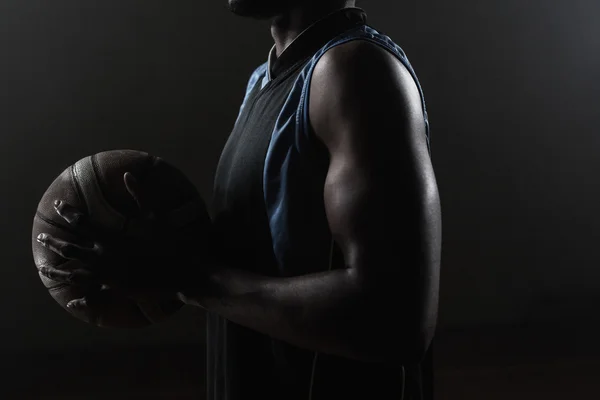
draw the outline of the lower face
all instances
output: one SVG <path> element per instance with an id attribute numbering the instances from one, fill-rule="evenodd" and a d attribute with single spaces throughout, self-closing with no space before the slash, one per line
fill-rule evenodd
<path id="1" fill-rule="evenodd" d="M 257 19 L 271 19 L 283 14 L 291 9 L 291 8 L 302 0 L 228 0 L 228 4 L 229 8 L 234 14 L 245 17 L 249 17 Z"/>

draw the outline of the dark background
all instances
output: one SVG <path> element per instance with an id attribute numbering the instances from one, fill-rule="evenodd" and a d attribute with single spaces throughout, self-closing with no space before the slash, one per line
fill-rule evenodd
<path id="1" fill-rule="evenodd" d="M 449 369 L 478 356 L 478 362 L 497 367 L 509 352 L 557 361 L 560 354 L 591 355 L 598 316 L 600 277 L 598 242 L 600 190 L 596 179 L 600 161 L 600 105 L 600 3 L 591 0 L 551 1 L 396 1 L 372 0 L 361 3 L 369 14 L 370 24 L 388 34 L 406 51 L 422 83 L 431 119 L 433 160 L 441 193 L 444 222 L 443 266 L 439 325 L 440 331 L 439 364 L 443 398 L 451 398 L 450 375 Z M 107 149 L 132 148 L 160 155 L 182 169 L 206 197 L 210 197 L 213 173 L 222 147 L 236 117 L 249 74 L 264 61 L 272 44 L 268 24 L 231 16 L 224 1 L 88 0 L 84 1 L 6 0 L 0 2 L 0 187 L 3 288 L 0 309 L 2 320 L 2 385 L 21 389 L 20 398 L 41 398 L 75 386 L 78 379 L 88 388 L 130 386 L 145 365 L 153 382 L 173 381 L 171 389 L 187 387 L 199 397 L 202 377 L 203 312 L 188 307 L 166 323 L 137 331 L 110 331 L 91 327 L 69 316 L 50 297 L 38 278 L 31 255 L 30 229 L 38 201 L 55 176 L 79 158 Z M 46 382 L 51 374 L 76 373 L 89 378 L 73 378 L 51 384 Z M 537 371 L 539 388 L 557 380 Z M 71 398 L 101 398 L 81 390 Z M 506 385 L 491 384 L 488 398 Z M 114 362 L 99 370 L 103 354 Z M 139 398 L 159 398 L 156 390 Z M 22 392 L 36 388 L 35 395 Z"/>

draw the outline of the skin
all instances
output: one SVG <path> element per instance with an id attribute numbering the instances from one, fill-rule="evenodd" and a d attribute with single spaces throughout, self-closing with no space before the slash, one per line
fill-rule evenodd
<path id="1" fill-rule="evenodd" d="M 303 348 L 369 362 L 392 361 L 405 364 L 420 362 L 434 334 L 437 319 L 441 246 L 441 213 L 438 189 L 425 138 L 425 126 L 419 91 L 408 70 L 388 52 L 367 42 L 353 41 L 330 50 L 320 60 L 312 77 L 309 113 L 313 130 L 330 152 L 330 163 L 324 190 L 324 199 L 328 222 L 335 241 L 342 251 L 346 265 L 344 269 L 287 278 L 274 278 L 243 271 L 242 266 L 214 265 L 197 285 L 189 289 L 179 289 L 176 295 L 184 303 L 204 308 L 239 324 Z M 314 20 L 315 9 L 293 7 L 286 14 L 273 18 L 273 33 L 276 45 L 282 52 L 294 36 L 291 32 L 300 32 Z M 87 259 L 98 257 L 90 247 L 72 251 L 73 245 L 57 242 L 55 238 L 46 237 L 42 242 L 57 252 L 70 247 L 70 255 L 85 252 Z M 67 220 L 85 221 L 78 211 L 64 206 L 56 210 Z M 141 189 L 129 175 L 126 181 L 141 208 L 145 202 Z M 90 271 L 69 271 L 70 280 L 90 279 Z M 60 280 L 59 271 L 47 269 L 41 273 Z M 85 310 L 85 299 L 73 303 Z M 339 8 L 339 2 L 331 2 L 332 9 Z M 118 285 L 118 278 L 112 277 L 113 284 Z M 238 0 L 239 5 L 253 0 Z"/>
<path id="2" fill-rule="evenodd" d="M 258 19 L 271 21 L 271 31 L 276 47 L 276 55 L 279 56 L 288 45 L 305 29 L 315 21 L 328 14 L 342 8 L 355 6 L 355 0 L 242 0 L 228 0 L 229 9 L 236 15 Z"/>

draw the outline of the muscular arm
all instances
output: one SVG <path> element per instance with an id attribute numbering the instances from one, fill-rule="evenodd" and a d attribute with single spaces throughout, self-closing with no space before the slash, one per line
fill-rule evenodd
<path id="1" fill-rule="evenodd" d="M 329 225 L 336 242 L 343 252 L 346 269 L 288 278 L 265 277 L 233 268 L 220 268 L 211 274 L 209 288 L 201 293 L 184 293 L 180 296 L 189 304 L 201 306 L 234 322 L 304 348 L 366 361 L 382 361 L 388 358 L 408 363 L 421 359 L 433 335 L 437 314 L 441 236 L 441 215 L 436 181 L 426 146 L 424 120 L 418 89 L 406 68 L 387 52 L 366 42 L 351 42 L 328 51 L 318 64 L 312 79 L 309 114 L 314 131 L 330 152 L 330 164 L 324 190 L 324 198 Z"/>

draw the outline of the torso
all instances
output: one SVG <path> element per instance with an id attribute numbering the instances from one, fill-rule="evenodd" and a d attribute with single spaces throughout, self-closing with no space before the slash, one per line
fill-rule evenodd
<path id="1" fill-rule="evenodd" d="M 328 164 L 328 154 L 323 145 L 313 138 L 298 131 L 310 128 L 299 123 L 304 119 L 302 104 L 305 93 L 298 88 L 315 59 L 313 54 L 329 41 L 352 28 L 357 23 L 338 18 L 329 28 L 318 27 L 299 41 L 285 59 L 278 60 L 275 76 L 270 79 L 264 67 L 255 73 L 234 128 L 222 153 L 217 170 L 211 211 L 222 245 L 221 254 L 231 265 L 269 276 L 290 276 L 343 267 L 342 257 L 335 246 L 331 255 L 331 239 L 324 211 L 322 192 Z M 308 400 L 311 393 L 313 400 L 356 398 L 400 398 L 404 390 L 402 366 L 369 364 L 319 354 L 315 365 L 315 353 L 294 347 L 230 322 L 212 313 L 207 322 L 208 400 L 264 399 Z M 415 396 L 405 395 L 404 400 L 421 400 L 420 382 L 411 382 Z M 419 379 L 419 371 L 412 371 L 407 379 Z"/>

